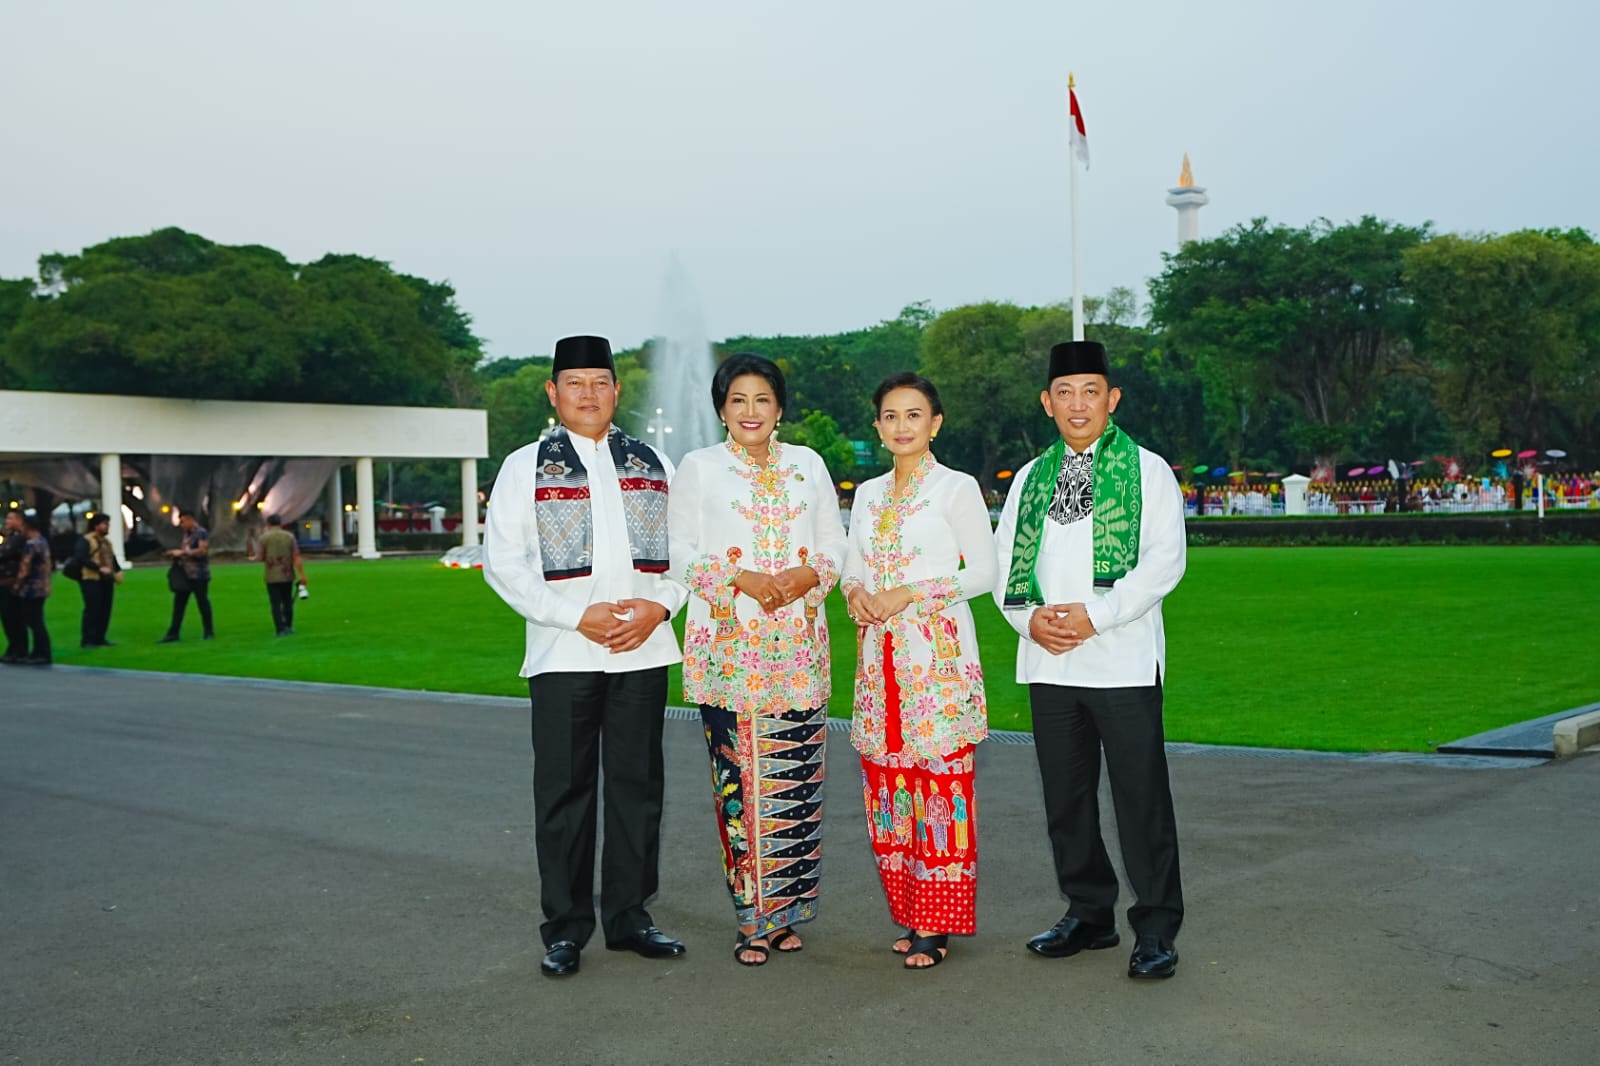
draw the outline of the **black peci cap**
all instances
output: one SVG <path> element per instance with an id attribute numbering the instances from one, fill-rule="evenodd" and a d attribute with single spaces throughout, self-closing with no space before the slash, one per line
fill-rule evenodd
<path id="1" fill-rule="evenodd" d="M 1051 348 L 1047 384 L 1060 377 L 1084 374 L 1097 374 L 1110 379 L 1109 364 L 1105 347 L 1101 343 L 1093 341 L 1072 341 L 1057 344 Z"/>

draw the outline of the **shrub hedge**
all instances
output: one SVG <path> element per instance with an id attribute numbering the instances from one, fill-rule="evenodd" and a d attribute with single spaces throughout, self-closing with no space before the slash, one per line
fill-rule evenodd
<path id="1" fill-rule="evenodd" d="M 1475 515 L 1445 514 L 1416 514 L 1278 517 L 1218 517 L 1187 520 L 1188 543 L 1192 546 L 1361 546 L 1501 544 L 1600 544 L 1600 512 L 1549 512 L 1542 520 L 1532 513 L 1501 512 Z"/>

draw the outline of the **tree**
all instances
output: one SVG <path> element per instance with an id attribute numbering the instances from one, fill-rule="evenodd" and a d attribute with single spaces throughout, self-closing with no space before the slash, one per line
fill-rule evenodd
<path id="1" fill-rule="evenodd" d="M 19 374 L 4 356 L 6 348 L 6 339 L 34 297 L 35 283 L 25 280 L 0 279 L 0 388 L 9 389 L 19 388 L 23 383 Z"/>
<path id="2" fill-rule="evenodd" d="M 1133 289 L 1123 286 L 1117 286 L 1108 291 L 1104 297 L 1084 297 L 1085 326 L 1130 326 L 1138 316 L 1138 297 Z"/>
<path id="3" fill-rule="evenodd" d="M 1586 232 L 1526 232 L 1484 237 L 1442 236 L 1406 252 L 1406 278 L 1417 302 L 1417 345 L 1437 366 L 1434 382 L 1438 401 L 1463 453 L 1480 453 L 1499 446 L 1593 447 L 1592 427 L 1600 410 L 1600 374 L 1594 363 L 1600 344 L 1600 248 Z M 1554 437 L 1558 429 L 1573 436 Z"/>
<path id="4" fill-rule="evenodd" d="M 1208 432 L 1201 384 L 1192 365 L 1164 346 L 1164 338 L 1143 326 L 1105 324 L 1092 327 L 1091 337 L 1106 345 L 1114 383 L 1123 391 L 1115 419 L 1139 443 L 1174 462 L 1190 468 L 1199 459 L 1209 460 L 1216 451 Z"/>
<path id="5" fill-rule="evenodd" d="M 786 422 L 780 437 L 818 452 L 836 482 L 848 479 L 855 467 L 855 453 L 851 441 L 840 434 L 837 425 L 831 417 L 820 411 L 813 410 L 807 413 L 797 426 Z"/>
<path id="6" fill-rule="evenodd" d="M 1162 274 L 1150 283 L 1152 320 L 1166 331 L 1167 343 L 1194 361 L 1214 428 L 1229 440 L 1235 462 L 1263 439 L 1253 433 L 1276 396 L 1295 402 L 1301 446 L 1319 458 L 1332 458 L 1350 442 L 1355 424 L 1369 417 L 1385 377 L 1406 359 L 1410 307 L 1402 278 L 1405 252 L 1428 238 L 1428 227 L 1409 227 L 1364 217 L 1359 222 L 1336 227 L 1324 220 L 1298 230 L 1270 224 L 1259 218 L 1213 240 L 1191 242 L 1167 257 Z"/>
<path id="7" fill-rule="evenodd" d="M 440 318 L 436 294 L 425 298 L 416 286 L 378 261 L 354 255 L 330 255 L 301 269 L 297 280 L 306 298 L 304 326 L 296 332 L 304 354 L 300 368 L 300 398 L 332 403 L 383 403 L 409 405 L 443 405 L 451 399 L 448 383 L 464 364 L 469 367 L 479 359 L 476 350 L 454 347 L 458 323 L 451 317 Z"/>
<path id="8" fill-rule="evenodd" d="M 0 374 L 22 388 L 212 399 L 443 405 L 472 396 L 471 370 L 482 350 L 449 285 L 394 273 L 386 263 L 358 256 L 332 255 L 298 268 L 278 252 L 259 246 L 223 246 L 174 227 L 140 237 L 112 239 L 74 255 L 41 256 L 39 290 L 46 298 L 25 302 L 0 347 Z M 15 297 L 0 292 L 0 317 L 14 309 Z"/>
<path id="9" fill-rule="evenodd" d="M 974 472 L 982 486 L 991 486 L 1002 454 L 1033 454 L 1048 425 L 1038 400 L 1046 365 L 1029 356 L 1022 309 L 1013 304 L 989 302 L 954 308 L 939 315 L 923 333 L 921 359 L 924 373 L 939 387 L 945 411 L 945 427 L 940 436 L 955 438 L 939 451 L 958 465 Z"/>
<path id="10" fill-rule="evenodd" d="M 489 460 L 479 475 L 486 481 L 491 480 L 506 456 L 520 447 L 537 439 L 548 427 L 555 414 L 544 387 L 550 379 L 549 365 L 528 364 L 511 376 L 493 380 L 484 387 L 484 399 L 488 434 Z"/>

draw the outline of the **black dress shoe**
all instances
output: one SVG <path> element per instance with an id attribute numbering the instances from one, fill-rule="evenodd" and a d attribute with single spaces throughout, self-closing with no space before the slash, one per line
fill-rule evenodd
<path id="1" fill-rule="evenodd" d="M 1137 936 L 1136 945 L 1129 962 L 1129 976 L 1133 978 L 1168 978 L 1174 975 L 1178 957 L 1173 941 L 1149 934 Z"/>
<path id="2" fill-rule="evenodd" d="M 1034 937 L 1027 942 L 1027 948 L 1037 954 L 1048 958 L 1060 958 L 1072 956 L 1083 950 L 1098 950 L 1114 947 L 1121 941 L 1115 927 L 1091 925 L 1069 915 L 1064 917 L 1049 930 Z"/>
<path id="3" fill-rule="evenodd" d="M 22 665 L 38 667 L 48 667 L 53 665 L 53 659 L 46 657 L 30 657 L 22 660 Z"/>
<path id="4" fill-rule="evenodd" d="M 168 633 L 158 640 L 157 644 L 162 644 L 179 642 L 179 635 Z"/>
<path id="5" fill-rule="evenodd" d="M 679 957 L 685 954 L 685 947 L 681 942 L 665 935 L 654 926 L 638 930 L 619 940 L 606 942 L 607 950 L 620 951 L 632 951 L 646 958 L 658 959 Z"/>
<path id="6" fill-rule="evenodd" d="M 540 965 L 541 972 L 547 976 L 556 977 L 574 975 L 580 970 L 580 947 L 573 941 L 559 941 L 550 945 Z"/>

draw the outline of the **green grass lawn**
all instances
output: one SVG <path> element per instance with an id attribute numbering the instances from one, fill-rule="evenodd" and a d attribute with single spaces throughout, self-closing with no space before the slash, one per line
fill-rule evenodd
<path id="1" fill-rule="evenodd" d="M 1600 548 L 1596 547 L 1422 547 L 1414 548 L 1212 548 L 1190 551 L 1189 575 L 1165 605 L 1169 652 L 1166 721 L 1171 740 L 1338 750 L 1427 750 L 1456 738 L 1600 699 L 1594 636 L 1600 628 Z M 520 696 L 521 621 L 493 595 L 477 572 L 447 570 L 426 559 L 309 564 L 313 598 L 297 603 L 296 637 L 275 638 L 258 565 L 216 566 L 212 590 L 219 639 L 202 643 L 192 604 L 181 644 L 156 646 L 171 613 L 164 568 L 135 569 L 118 591 L 109 649 L 78 649 L 81 603 L 77 588 L 59 577 L 47 612 L 59 663 Z M 989 599 L 975 604 L 994 727 L 1028 729 L 1026 693 L 1013 682 L 1016 640 Z M 836 595 L 827 602 L 834 645 L 834 714 L 848 715 L 855 656 L 853 630 Z M 675 669 L 670 696 L 682 698 Z"/>

